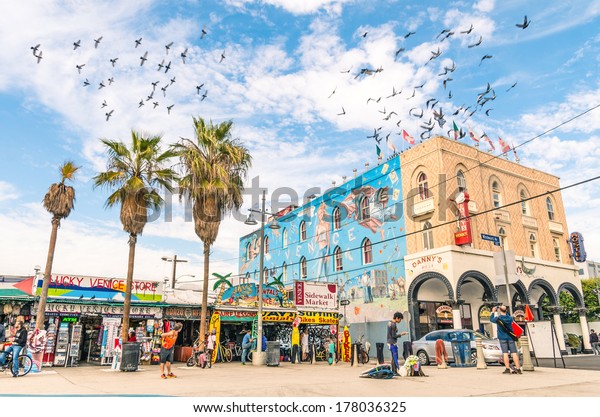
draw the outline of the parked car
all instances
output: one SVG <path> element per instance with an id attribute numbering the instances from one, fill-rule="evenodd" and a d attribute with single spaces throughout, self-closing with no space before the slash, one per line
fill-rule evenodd
<path id="1" fill-rule="evenodd" d="M 454 362 L 454 358 L 451 343 L 453 341 L 458 341 L 469 340 L 471 347 L 471 359 L 474 364 L 477 360 L 476 343 L 475 338 L 478 337 L 482 339 L 482 344 L 483 352 L 486 363 L 494 363 L 502 360 L 503 357 L 498 339 L 493 339 L 479 332 L 467 329 L 446 329 L 442 330 L 437 330 L 429 333 L 417 340 L 412 342 L 413 351 L 422 365 L 427 365 L 431 362 L 435 363 L 435 344 L 438 339 L 443 339 L 449 362 Z"/>

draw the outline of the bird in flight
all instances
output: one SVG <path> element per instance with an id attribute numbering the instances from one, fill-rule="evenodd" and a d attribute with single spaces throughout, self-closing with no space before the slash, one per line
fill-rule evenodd
<path id="1" fill-rule="evenodd" d="M 344 71 L 340 71 L 340 73 L 350 73 L 351 70 L 353 66 L 351 66 L 348 70 Z"/>
<path id="2" fill-rule="evenodd" d="M 208 91 L 207 89 L 201 97 L 201 101 L 205 101 L 204 100 L 207 96 Z"/>
<path id="3" fill-rule="evenodd" d="M 167 73 L 171 66 L 171 61 L 168 61 L 170 62 L 166 65 L 165 65 L 164 69 L 165 67 L 165 74 Z"/>
<path id="4" fill-rule="evenodd" d="M 201 32 L 201 36 L 200 39 L 202 39 L 207 35 L 206 26 L 204 25 Z"/>
<path id="5" fill-rule="evenodd" d="M 164 66 L 164 64 L 165 60 L 163 59 L 161 63 L 158 64 L 158 70 L 156 71 L 160 71 Z"/>
<path id="6" fill-rule="evenodd" d="M 173 104 L 169 106 L 167 106 L 168 113 L 169 115 L 171 110 L 174 106 L 174 104 Z"/>
<path id="7" fill-rule="evenodd" d="M 451 32 L 450 29 L 443 29 L 436 37 L 437 40 L 441 35 L 446 34 Z"/>
<path id="8" fill-rule="evenodd" d="M 447 86 L 447 82 L 452 81 L 454 80 L 451 78 L 447 78 L 443 80 L 443 85 L 445 90 Z"/>
<path id="9" fill-rule="evenodd" d="M 157 102 L 153 102 L 154 108 L 153 106 L 154 110 L 158 105 L 159 107 L 159 103 Z"/>
<path id="10" fill-rule="evenodd" d="M 473 25 L 471 24 L 469 29 L 465 31 L 461 31 L 460 33 L 465 34 L 470 34 L 473 29 Z"/>
<path id="11" fill-rule="evenodd" d="M 144 101 L 145 100 L 141 99 L 138 105 L 138 108 L 143 107 L 141 106 L 145 105 Z"/>
<path id="12" fill-rule="evenodd" d="M 198 85 L 196 86 L 197 94 L 198 96 L 200 93 L 201 89 L 204 85 L 204 83 L 200 85 Z"/>
<path id="13" fill-rule="evenodd" d="M 38 44 L 35 46 L 30 47 L 30 48 L 32 51 L 34 56 L 36 56 L 36 53 L 41 45 L 42 44 Z"/>
<path id="14" fill-rule="evenodd" d="M 157 82 L 153 82 L 151 83 L 153 87 L 153 92 L 154 92 L 157 85 L 158 85 L 159 81 L 155 81 Z"/>
<path id="15" fill-rule="evenodd" d="M 95 47 L 96 49 L 103 38 L 103 36 L 101 36 L 97 39 L 94 39 L 95 45 Z"/>
<path id="16" fill-rule="evenodd" d="M 86 78 L 86 80 L 84 80 L 83 84 L 84 88 L 85 86 L 89 86 L 90 84 L 89 80 Z"/>
<path id="17" fill-rule="evenodd" d="M 390 98 L 400 94 L 402 93 L 402 89 L 398 92 L 396 92 L 394 85 L 393 87 L 392 94 L 386 97 L 386 98 Z"/>
<path id="18" fill-rule="evenodd" d="M 337 114 L 339 116 L 347 114 L 345 112 L 345 110 L 343 106 L 342 105 L 342 112 Z"/>
<path id="19" fill-rule="evenodd" d="M 110 86 L 114 81 L 114 77 L 110 77 L 108 80 Z"/>
<path id="20" fill-rule="evenodd" d="M 166 97 L 166 89 L 167 89 L 169 85 L 166 85 L 161 88 L 161 89 L 163 92 L 163 96 Z"/>
<path id="21" fill-rule="evenodd" d="M 102 80 L 99 84 L 99 88 L 97 89 L 101 89 L 105 87 L 105 85 Z"/>
<path id="22" fill-rule="evenodd" d="M 506 92 L 507 92 L 514 88 L 517 84 L 517 82 L 515 82 L 512 86 L 507 89 Z"/>
<path id="23" fill-rule="evenodd" d="M 219 63 L 221 63 L 225 58 L 225 50 L 224 50 L 221 55 Z"/>
<path id="24" fill-rule="evenodd" d="M 166 50 L 166 54 L 168 54 L 170 49 L 172 46 L 174 42 L 170 42 L 169 44 L 165 45 Z"/>
<path id="25" fill-rule="evenodd" d="M 361 37 L 366 38 L 367 34 L 368 34 L 368 32 L 364 32 L 361 36 Z"/>
<path id="26" fill-rule="evenodd" d="M 79 41 L 73 43 L 74 47 L 74 51 L 75 50 L 79 47 L 80 47 L 81 40 L 77 40 Z"/>
<path id="27" fill-rule="evenodd" d="M 484 55 L 481 59 L 479 66 L 480 64 L 481 66 L 481 63 L 486 59 L 490 59 L 494 57 L 491 55 Z"/>
<path id="28" fill-rule="evenodd" d="M 107 103 L 106 100 L 104 100 L 101 106 L 101 108 L 107 107 Z"/>
<path id="29" fill-rule="evenodd" d="M 488 108 L 485 112 L 486 116 L 489 116 L 489 112 L 494 109 L 490 108 L 489 110 Z"/>
<path id="30" fill-rule="evenodd" d="M 170 84 L 168 85 L 170 85 L 176 82 L 176 77 L 174 77 L 170 80 Z"/>
<path id="31" fill-rule="evenodd" d="M 528 27 L 531 22 L 532 21 L 528 20 L 527 16 L 525 14 L 524 19 L 522 24 L 516 24 L 515 26 L 520 28 L 525 29 Z"/>
<path id="32" fill-rule="evenodd" d="M 397 58 L 400 53 L 406 50 L 406 48 L 398 48 L 400 49 L 396 50 L 395 55 L 395 59 Z"/>
<path id="33" fill-rule="evenodd" d="M 188 48 L 184 48 L 186 49 L 181 53 L 182 60 L 185 65 L 185 59 L 187 56 L 187 54 Z"/>
<path id="34" fill-rule="evenodd" d="M 109 112 L 105 113 L 106 117 L 106 121 L 110 120 L 109 119 L 112 115 L 114 111 L 114 109 Z"/>
<path id="35" fill-rule="evenodd" d="M 481 44 L 482 42 L 482 36 L 480 35 L 479 39 L 476 43 L 469 45 L 468 44 L 468 48 L 472 48 L 477 46 Z"/>
<path id="36" fill-rule="evenodd" d="M 335 94 L 337 87 L 337 85 L 332 92 L 328 97 L 329 98 Z"/>
<path id="37" fill-rule="evenodd" d="M 140 39 L 135 40 L 135 48 L 136 48 L 141 45 L 142 39 L 142 37 L 138 38 Z"/>
<path id="38" fill-rule="evenodd" d="M 412 35 L 416 34 L 416 32 L 409 31 L 408 33 L 404 35 L 405 40 L 406 39 Z"/>
<path id="39" fill-rule="evenodd" d="M 153 97 L 154 91 L 147 97 L 146 101 L 150 101 Z"/>
<path id="40" fill-rule="evenodd" d="M 110 61 L 112 65 L 112 67 L 114 67 L 116 63 L 116 62 L 119 58 L 118 57 L 116 58 L 110 59 Z"/>
<path id="41" fill-rule="evenodd" d="M 76 65 L 76 67 L 78 71 L 79 74 L 81 74 L 81 70 L 85 65 L 86 64 L 82 64 L 80 65 Z"/>
<path id="42" fill-rule="evenodd" d="M 147 59 L 148 53 L 148 51 L 146 51 L 144 55 L 139 58 L 141 59 L 140 66 L 144 66 L 143 65 Z"/>

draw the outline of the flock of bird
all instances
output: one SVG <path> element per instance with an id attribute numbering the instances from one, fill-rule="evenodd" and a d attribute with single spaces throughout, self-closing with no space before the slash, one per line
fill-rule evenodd
<path id="1" fill-rule="evenodd" d="M 154 110 L 161 105 L 157 88 L 162 92 L 162 98 L 166 100 L 167 94 L 167 89 L 176 82 L 176 75 L 161 84 L 160 80 L 150 83 L 148 95 L 141 98 L 137 105 L 138 109 L 144 106 L 148 103 Z M 164 46 L 165 50 L 165 57 L 158 58 L 162 61 L 156 64 L 156 71 L 166 75 L 172 67 L 178 64 L 180 58 L 182 64 L 185 65 L 188 54 L 189 48 L 185 47 L 177 56 L 174 52 L 170 54 L 174 46 L 174 42 L 169 42 Z M 93 84 L 98 86 L 98 91 L 107 88 L 115 82 L 115 76 L 111 74 L 105 81 L 103 79 Z M 200 101 L 204 101 L 207 97 L 208 93 L 208 89 L 204 88 L 205 83 L 201 83 L 195 86 L 195 94 L 200 97 Z M 44 57 L 41 48 L 41 43 L 30 47 L 34 56 L 39 64 Z M 139 58 L 139 67 L 148 66 L 150 51 L 146 50 Z M 84 74 L 87 63 L 76 64 L 74 69 L 80 75 Z M 109 58 L 110 68 L 117 68 L 119 65 L 119 57 Z M 132 45 L 134 50 L 143 45 L 143 39 L 141 36 L 139 39 L 135 39 Z M 103 35 L 93 40 L 94 49 L 98 49 L 103 39 Z M 107 123 L 115 112 L 114 108 L 105 111 L 105 116 Z M 86 77 L 82 82 L 82 87 L 87 88 L 92 87 L 92 82 Z M 78 40 L 72 44 L 74 52 L 82 47 L 82 41 Z M 202 39 L 209 33 L 204 25 L 199 38 Z M 104 109 L 110 106 L 104 98 L 99 109 Z M 170 114 L 175 104 L 165 105 L 168 114 Z M 225 51 L 222 51 L 219 62 L 222 63 L 225 59 Z"/>
<path id="2" fill-rule="evenodd" d="M 441 100 L 435 97 L 429 98 L 425 103 L 425 107 L 412 107 L 405 116 L 399 115 L 397 111 L 389 111 L 388 108 L 393 106 L 394 102 L 390 99 L 401 96 L 408 100 L 414 99 L 427 82 L 415 86 L 407 91 L 393 86 L 390 92 L 385 93 L 378 97 L 367 97 L 366 102 L 367 106 L 371 103 L 381 106 L 377 111 L 382 114 L 382 121 L 390 121 L 393 116 L 397 127 L 401 128 L 403 120 L 420 120 L 420 135 L 421 141 L 430 138 L 435 128 L 443 129 L 449 115 L 461 120 L 459 123 L 466 123 L 475 113 L 480 112 L 489 117 L 493 109 L 490 105 L 497 97 L 496 92 L 492 85 L 488 82 L 485 90 L 478 92 L 475 101 L 469 105 L 463 104 L 457 108 L 452 107 L 448 116 L 444 111 L 444 106 L 452 104 L 442 104 L 446 97 L 449 101 L 454 96 L 450 87 L 453 80 L 453 74 L 458 68 L 453 60 L 450 65 L 444 65 L 437 77 L 443 77 L 442 82 L 445 97 Z M 366 137 L 376 141 L 378 150 L 384 137 L 389 148 L 396 151 L 391 138 L 392 131 L 384 132 L 384 125 L 373 128 L 373 134 Z M 475 28 L 471 23 L 469 28 L 458 32 L 448 29 L 444 29 L 436 35 L 436 41 L 443 42 L 453 36 L 469 36 Z M 360 79 L 380 73 L 385 70 L 381 67 L 375 68 L 360 68 L 356 73 L 352 74 L 352 67 L 339 72 L 349 74 L 356 79 Z M 453 122 L 450 130 L 444 131 L 449 137 L 454 136 L 455 140 L 464 138 L 468 133 Z M 439 45 L 436 50 L 431 52 L 430 59 L 423 65 L 427 65 L 443 56 Z M 405 129 L 395 132 L 410 144 L 414 144 L 414 139 Z M 472 49 L 480 46 L 484 42 L 483 38 L 480 34 L 472 43 L 467 44 L 467 48 Z M 521 29 L 526 29 L 532 22 L 525 16 L 522 23 L 514 25 Z M 492 59 L 493 55 L 483 54 L 479 61 L 479 66 Z M 398 60 L 406 49 L 402 47 L 395 51 L 394 61 Z M 342 105 L 338 116 L 349 116 L 345 109 Z M 416 34 L 413 30 L 404 35 L 404 40 Z M 517 81 L 504 91 L 509 92 L 516 87 Z M 331 98 L 338 91 L 336 86 L 327 98 Z M 360 37 L 365 38 L 369 32 L 364 32 Z M 471 137 L 475 142 L 479 141 L 471 133 Z M 493 144 L 486 138 L 492 149 Z"/>

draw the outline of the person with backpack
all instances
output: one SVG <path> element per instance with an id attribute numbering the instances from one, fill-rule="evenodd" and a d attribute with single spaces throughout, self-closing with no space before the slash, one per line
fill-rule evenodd
<path id="1" fill-rule="evenodd" d="M 512 374 L 510 373 L 522 374 L 520 367 L 518 350 L 516 344 L 516 337 L 512 331 L 513 317 L 507 314 L 507 307 L 502 305 L 500 306 L 494 306 L 492 309 L 492 315 L 489 322 L 496 323 L 498 337 L 500 344 L 501 350 L 503 354 L 505 367 L 504 374 Z M 512 353 L 512 358 L 516 367 L 516 371 L 512 371 L 510 366 L 509 353 Z"/>

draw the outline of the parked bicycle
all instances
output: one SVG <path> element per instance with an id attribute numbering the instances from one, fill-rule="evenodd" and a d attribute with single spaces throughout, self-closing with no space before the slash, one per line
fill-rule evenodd
<path id="1" fill-rule="evenodd" d="M 232 350 L 228 347 L 229 343 L 228 339 L 224 341 L 220 343 L 218 347 L 219 351 L 217 355 L 217 358 L 221 360 L 223 362 L 231 362 L 232 360 Z"/>
<path id="2" fill-rule="evenodd" d="M 208 354 L 204 347 L 204 343 L 200 344 L 201 343 L 198 341 L 194 343 L 192 356 L 188 359 L 187 364 L 188 367 L 199 366 L 203 368 L 207 367 L 210 368 L 212 367 L 212 355 Z"/>
<path id="3" fill-rule="evenodd" d="M 33 363 L 31 358 L 27 356 L 24 348 L 18 356 L 18 370 L 16 374 L 13 368 L 13 353 L 9 352 L 6 358 L 6 364 L 0 370 L 4 371 L 8 368 L 15 377 L 21 377 L 27 375 L 31 371 Z"/>
<path id="4" fill-rule="evenodd" d="M 369 362 L 370 343 L 369 342 L 364 340 L 364 335 L 361 335 L 361 336 L 358 342 L 356 342 L 357 347 L 356 352 L 357 350 L 357 362 L 363 364 L 368 364 Z"/>

